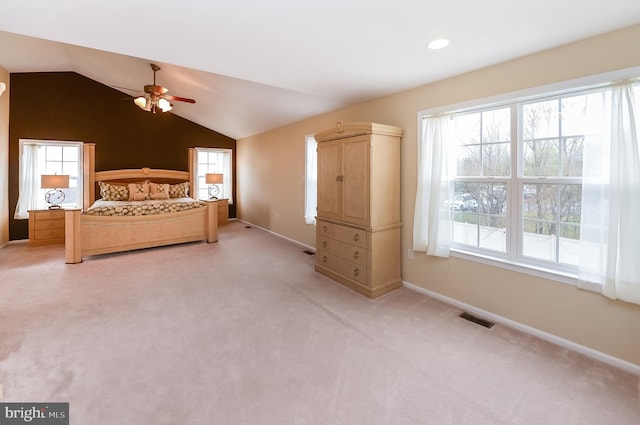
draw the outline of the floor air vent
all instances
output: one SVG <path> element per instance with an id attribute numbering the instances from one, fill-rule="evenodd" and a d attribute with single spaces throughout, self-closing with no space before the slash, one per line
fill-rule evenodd
<path id="1" fill-rule="evenodd" d="M 314 252 L 310 250 L 306 250 L 302 251 L 302 252 L 308 255 L 315 255 L 315 252 Z"/>
<path id="2" fill-rule="evenodd" d="M 494 323 L 477 317 L 465 312 L 461 313 L 459 317 L 487 328 L 491 328 L 496 324 Z"/>

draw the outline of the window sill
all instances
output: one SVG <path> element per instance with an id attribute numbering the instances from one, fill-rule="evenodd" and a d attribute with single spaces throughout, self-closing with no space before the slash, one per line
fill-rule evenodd
<path id="1" fill-rule="evenodd" d="M 555 270 L 523 263 L 500 259 L 477 253 L 465 251 L 458 248 L 452 248 L 449 256 L 459 258 L 484 264 L 500 268 L 525 274 L 576 286 L 577 286 L 577 276 L 572 273 L 565 273 Z"/>

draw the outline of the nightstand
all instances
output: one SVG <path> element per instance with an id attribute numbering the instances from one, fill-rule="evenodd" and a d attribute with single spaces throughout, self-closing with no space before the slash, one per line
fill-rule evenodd
<path id="1" fill-rule="evenodd" d="M 218 213 L 218 223 L 222 224 L 228 222 L 229 212 L 229 210 L 228 199 L 218 199 L 217 203 Z"/>
<path id="2" fill-rule="evenodd" d="M 65 209 L 45 209 L 41 210 L 29 210 L 29 245 L 64 244 L 65 238 Z"/>

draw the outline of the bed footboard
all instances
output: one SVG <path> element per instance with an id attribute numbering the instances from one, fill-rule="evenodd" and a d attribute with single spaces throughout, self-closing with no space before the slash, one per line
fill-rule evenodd
<path id="1" fill-rule="evenodd" d="M 123 217 L 83 215 L 80 209 L 65 210 L 65 263 L 80 263 L 83 256 L 110 253 L 203 240 L 210 243 L 218 241 L 217 228 L 217 206 L 215 201 L 208 201 L 206 208 L 199 208 L 175 213 L 147 216 L 127 216 Z"/>

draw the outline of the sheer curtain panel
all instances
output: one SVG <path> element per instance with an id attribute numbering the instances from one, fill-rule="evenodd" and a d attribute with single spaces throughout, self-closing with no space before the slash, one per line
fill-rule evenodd
<path id="1" fill-rule="evenodd" d="M 37 152 L 38 146 L 34 144 L 20 143 L 20 156 L 19 195 L 14 216 L 15 219 L 28 219 L 29 215 L 28 210 L 40 208 L 44 205 L 44 199 L 38 200 L 38 195 L 40 187 L 40 174 L 38 174 L 38 161 Z"/>
<path id="2" fill-rule="evenodd" d="M 425 251 L 429 255 L 444 257 L 448 257 L 450 252 L 451 230 L 452 222 L 449 208 L 450 190 L 450 178 L 454 168 L 451 163 L 451 157 L 447 143 L 455 139 L 451 138 L 452 128 L 449 118 L 445 116 L 423 118 L 422 126 L 422 139 L 419 143 L 418 150 L 418 178 L 413 231 L 413 250 L 418 251 Z"/>
<path id="3" fill-rule="evenodd" d="M 606 100 L 604 111 L 608 137 L 603 140 L 593 140 L 585 151 L 583 168 L 587 177 L 583 183 L 583 197 L 581 231 L 579 286 L 600 292 L 607 297 L 640 304 L 640 262 L 637 257 L 640 246 L 640 221 L 637 216 L 640 211 L 640 152 L 638 142 L 639 137 L 637 125 L 640 115 L 637 103 L 638 87 L 628 84 L 612 88 Z"/>
<path id="4" fill-rule="evenodd" d="M 305 224 L 315 224 L 316 217 L 317 197 L 317 144 L 315 138 L 312 136 L 306 136 L 306 164 L 305 169 L 306 173 L 305 182 Z"/>

